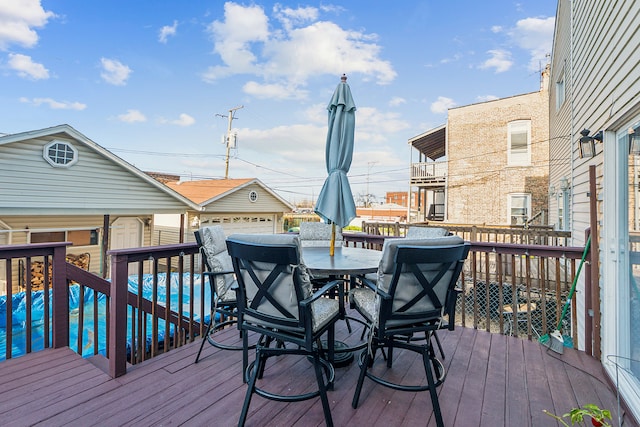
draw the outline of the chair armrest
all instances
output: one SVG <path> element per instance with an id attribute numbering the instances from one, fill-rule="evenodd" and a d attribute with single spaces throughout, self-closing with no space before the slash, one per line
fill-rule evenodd
<path id="1" fill-rule="evenodd" d="M 362 275 L 363 276 L 359 276 L 359 277 L 361 284 L 369 288 L 374 291 L 375 291 L 377 287 L 376 283 Z"/>
<path id="2" fill-rule="evenodd" d="M 344 298 L 344 291 L 342 285 L 342 280 L 334 280 L 326 284 L 312 295 L 304 300 L 300 301 L 300 305 L 304 307 L 309 306 L 313 302 L 317 300 L 322 297 L 332 289 L 337 287 L 339 296 L 340 298 Z"/>
<path id="3" fill-rule="evenodd" d="M 207 271 L 202 273 L 203 275 L 208 276 L 213 276 L 231 274 L 235 274 L 235 271 L 231 270 L 232 271 L 221 271 L 217 272 Z"/>

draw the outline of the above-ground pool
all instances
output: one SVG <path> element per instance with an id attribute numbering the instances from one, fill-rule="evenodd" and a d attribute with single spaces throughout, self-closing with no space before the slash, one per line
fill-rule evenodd
<path id="1" fill-rule="evenodd" d="M 84 314 L 82 337 L 82 356 L 86 357 L 94 355 L 94 344 L 97 337 L 99 354 L 106 354 L 106 295 L 97 293 L 98 324 L 97 329 L 98 333 L 96 338 L 94 323 L 94 291 L 86 286 L 83 300 Z M 27 299 L 24 291 L 12 295 L 12 314 L 11 318 L 12 342 L 11 356 L 15 358 L 25 354 L 27 335 Z M 44 290 L 31 292 L 31 325 L 31 351 L 35 352 L 44 349 Z M 69 285 L 70 330 L 69 347 L 77 352 L 78 340 L 78 323 L 80 312 L 80 285 Z M 0 362 L 6 358 L 7 304 L 7 296 L 0 296 Z M 190 313 L 190 291 L 189 282 L 191 274 L 186 272 L 183 276 L 183 302 L 182 312 L 186 316 Z M 201 294 L 200 275 L 195 274 L 193 289 L 194 320 L 199 320 L 198 310 L 200 306 Z M 178 308 L 179 274 L 171 272 L 171 310 L 177 312 Z M 157 296 L 159 304 L 165 306 L 166 296 L 166 273 L 158 273 Z M 143 275 L 142 294 L 144 298 L 152 300 L 153 275 Z M 129 276 L 129 292 L 138 293 L 138 276 Z M 205 299 L 205 322 L 209 322 L 210 302 L 207 285 Z M 164 320 L 159 320 L 158 325 L 158 338 L 161 344 L 164 337 Z M 128 326 L 128 350 L 131 345 L 131 328 Z M 147 335 L 147 347 L 151 342 L 151 335 Z M 131 323 L 131 310 L 128 310 L 129 326 Z M 50 292 L 50 311 L 52 297 Z M 49 331 L 51 343 L 51 326 Z"/>

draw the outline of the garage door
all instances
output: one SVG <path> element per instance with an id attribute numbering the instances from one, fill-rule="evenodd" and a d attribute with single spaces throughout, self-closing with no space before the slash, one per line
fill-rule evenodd
<path id="1" fill-rule="evenodd" d="M 201 226 L 214 225 L 222 225 L 226 235 L 237 233 L 245 233 L 254 234 L 263 233 L 267 234 L 276 232 L 275 227 L 276 222 L 274 215 L 238 215 L 234 216 L 211 216 L 201 217 Z"/>

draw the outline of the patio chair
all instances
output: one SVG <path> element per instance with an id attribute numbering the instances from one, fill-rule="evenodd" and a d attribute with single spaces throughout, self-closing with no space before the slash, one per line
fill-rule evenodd
<path id="1" fill-rule="evenodd" d="M 352 403 L 353 408 L 357 407 L 365 376 L 381 385 L 403 391 L 429 391 L 437 425 L 443 427 L 443 422 L 436 389 L 445 381 L 446 372 L 443 363 L 436 357 L 431 338 L 444 321 L 445 314 L 451 319 L 448 323 L 450 331 L 454 329 L 455 301 L 455 286 L 471 246 L 456 235 L 434 239 L 389 239 L 385 241 L 377 283 L 364 279 L 365 287 L 355 289 L 349 294 L 356 308 L 370 323 L 370 347 L 363 350 L 359 358 L 360 373 Z M 371 372 L 378 348 L 386 351 L 387 368 L 392 368 L 395 348 L 416 352 L 422 355 L 427 384 L 410 385 L 393 382 Z M 424 332 L 428 338 L 419 342 L 406 338 Z"/>
<path id="2" fill-rule="evenodd" d="M 231 235 L 226 241 L 238 282 L 238 311 L 240 326 L 245 333 L 243 337 L 244 346 L 248 344 L 246 332 L 253 331 L 262 335 L 256 347 L 255 360 L 249 364 L 244 374 L 248 386 L 238 426 L 244 425 L 253 393 L 272 400 L 290 402 L 320 397 L 327 426 L 333 426 L 326 390 L 333 387 L 335 373 L 332 365 L 335 336 L 335 323 L 340 317 L 338 300 L 324 297 L 330 290 L 335 289 L 342 295 L 342 289 L 338 282 L 331 282 L 313 294 L 307 269 L 300 257 L 300 244 L 298 235 L 244 235 Z M 315 372 L 318 389 L 311 392 L 295 395 L 278 394 L 256 386 L 256 381 L 263 376 L 267 359 L 279 355 L 301 355 L 311 361 Z M 326 333 L 326 352 L 320 338 Z M 293 348 L 287 348 L 286 343 L 294 344 Z"/>
<path id="3" fill-rule="evenodd" d="M 331 224 L 320 222 L 300 222 L 300 232 L 299 230 L 300 245 L 303 247 L 330 247 L 332 228 Z M 323 276 L 311 275 L 311 282 L 315 289 L 318 289 L 325 285 L 328 281 L 336 279 L 328 276 Z M 343 245 L 343 239 L 341 227 L 335 227 L 335 246 L 339 247 Z"/>
<path id="4" fill-rule="evenodd" d="M 211 304 L 211 313 L 208 325 L 196 358 L 195 363 L 199 361 L 205 342 L 209 342 L 212 346 L 225 350 L 233 350 L 240 351 L 244 349 L 243 345 L 228 345 L 214 339 L 214 333 L 230 325 L 237 323 L 237 305 L 235 288 L 237 287 L 231 259 L 227 253 L 226 244 L 226 239 L 222 226 L 216 225 L 201 228 L 193 233 L 200 248 L 200 252 L 205 264 L 206 271 L 202 273 L 203 278 L 207 279 L 210 286 Z"/>
<path id="5" fill-rule="evenodd" d="M 330 247 L 332 228 L 331 224 L 320 222 L 301 222 L 299 233 L 301 247 Z M 311 274 L 311 282 L 314 290 L 320 289 L 321 287 L 334 280 L 341 280 L 345 290 L 353 283 L 350 277 L 346 276 L 341 277 L 324 275 L 317 275 Z M 365 343 L 350 347 L 341 345 L 344 343 L 338 343 L 342 346 L 339 352 L 338 359 L 334 365 L 339 367 L 348 365 L 354 359 L 350 352 L 363 348 Z M 340 306 L 341 320 L 345 320 L 348 332 L 352 333 L 351 321 L 357 322 L 366 326 L 362 320 L 347 315 L 344 300 L 340 300 Z M 343 240 L 342 229 L 336 225 L 335 230 L 335 247 L 339 247 L 343 246 Z M 335 297 L 336 292 L 334 291 L 331 296 Z M 366 328 L 363 331 L 363 337 L 365 332 Z"/>
<path id="6" fill-rule="evenodd" d="M 409 226 L 406 233 L 405 238 L 409 239 L 428 238 L 437 238 L 447 236 L 451 234 L 447 229 L 439 227 L 431 227 L 413 226 Z"/>
<path id="7" fill-rule="evenodd" d="M 301 246 L 314 246 L 329 247 L 331 238 L 332 229 L 332 225 L 330 224 L 319 222 L 301 222 L 299 234 L 300 238 Z M 335 230 L 336 234 L 335 239 L 335 246 L 343 246 L 343 239 L 341 227 L 336 226 Z"/>

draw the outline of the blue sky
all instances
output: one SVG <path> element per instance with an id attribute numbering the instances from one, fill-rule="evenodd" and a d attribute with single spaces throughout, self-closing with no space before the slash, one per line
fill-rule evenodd
<path id="1" fill-rule="evenodd" d="M 226 2 L 211 0 L 0 0 L 0 134 L 18 133 L 66 123 L 142 170 L 179 174 L 185 179 L 224 178 L 226 149 L 221 140 L 227 131 L 229 110 L 238 107 L 232 129 L 237 135 L 237 148 L 230 151 L 230 178 L 257 177 L 292 203 L 316 198 L 326 176 L 324 153 L 327 125 L 326 106 L 342 74 L 346 73 L 357 107 L 354 157 L 349 175 L 354 196 L 373 193 L 381 202 L 386 191 L 407 191 L 410 150 L 406 140 L 446 122 L 447 108 L 539 90 L 539 72 L 550 55 L 556 5 L 554 0 L 519 1 L 435 0 L 399 2 L 359 1 L 337 2 Z"/>

